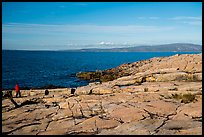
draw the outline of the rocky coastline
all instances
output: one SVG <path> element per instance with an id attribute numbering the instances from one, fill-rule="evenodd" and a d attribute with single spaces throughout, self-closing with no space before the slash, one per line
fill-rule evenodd
<path id="1" fill-rule="evenodd" d="M 45 89 L 39 89 L 21 90 L 22 98 L 12 98 L 18 104 L 16 108 L 9 98 L 2 98 L 2 133 L 6 135 L 202 135 L 202 54 L 178 54 L 173 56 L 153 58 L 136 62 L 121 65 L 115 68 L 93 72 L 82 72 L 77 74 L 77 78 L 94 81 L 88 85 L 76 88 L 74 94 L 71 94 L 71 88 L 66 88 L 48 89 L 49 94 L 45 95 Z"/>

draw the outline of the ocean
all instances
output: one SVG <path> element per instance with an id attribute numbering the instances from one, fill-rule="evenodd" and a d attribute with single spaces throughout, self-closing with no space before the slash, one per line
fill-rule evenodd
<path id="1" fill-rule="evenodd" d="M 2 90 L 9 89 L 14 89 L 15 83 L 18 82 L 19 86 L 22 87 L 35 88 L 39 88 L 48 85 L 52 85 L 60 87 L 75 87 L 87 85 L 90 81 L 81 80 L 76 77 L 76 73 L 86 71 L 90 71 L 103 70 L 111 68 L 116 67 L 124 63 L 130 63 L 142 60 L 145 60 L 154 57 L 160 57 L 169 56 L 177 54 L 197 54 L 202 52 L 79 52 L 57 51 L 31 51 L 9 50 L 2 50 Z"/>

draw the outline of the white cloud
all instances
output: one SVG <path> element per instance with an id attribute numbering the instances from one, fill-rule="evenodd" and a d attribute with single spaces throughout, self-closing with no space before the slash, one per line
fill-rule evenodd
<path id="1" fill-rule="evenodd" d="M 120 34 L 130 34 L 135 33 L 152 32 L 156 32 L 173 30 L 174 28 L 175 27 L 163 26 L 165 27 L 161 26 L 135 25 L 117 26 L 112 26 L 92 25 L 56 25 L 36 24 L 30 24 L 14 23 L 11 23 L 7 24 L 3 24 L 2 27 L 2 32 L 5 33 L 9 33 L 28 34 L 47 34 L 66 33 L 97 33 Z"/>
<path id="2" fill-rule="evenodd" d="M 101 41 L 103 42 L 99 42 L 99 45 L 113 45 L 115 43 L 111 42 L 107 42 Z"/>
<path id="3" fill-rule="evenodd" d="M 202 17 L 200 16 L 176 16 L 178 17 L 168 18 L 171 20 L 202 20 Z"/>
<path id="4" fill-rule="evenodd" d="M 171 20 L 175 21 L 179 23 L 182 23 L 190 25 L 195 25 L 199 26 L 202 25 L 202 17 L 200 16 L 176 16 L 178 17 L 169 18 L 169 20 Z"/>
<path id="5" fill-rule="evenodd" d="M 138 19 L 146 19 L 146 17 L 138 17 Z"/>
<path id="6" fill-rule="evenodd" d="M 202 21 L 184 21 L 183 23 L 191 25 L 202 25 Z"/>
<path id="7" fill-rule="evenodd" d="M 161 19 L 158 17 L 149 17 L 149 19 L 154 19 L 152 20 L 157 19 Z"/>

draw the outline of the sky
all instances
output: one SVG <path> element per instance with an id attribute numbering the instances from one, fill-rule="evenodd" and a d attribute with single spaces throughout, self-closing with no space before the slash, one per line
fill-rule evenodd
<path id="1" fill-rule="evenodd" d="M 153 45 L 175 43 L 185 43 L 202 44 L 202 2 L 2 2 L 2 49 L 21 50 L 59 50 L 70 49 L 93 48 L 107 48 L 126 47 L 132 45 L 136 46 L 145 45 Z"/>

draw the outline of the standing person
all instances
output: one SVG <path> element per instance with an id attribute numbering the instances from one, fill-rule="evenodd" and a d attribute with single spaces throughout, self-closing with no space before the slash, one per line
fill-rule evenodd
<path id="1" fill-rule="evenodd" d="M 18 96 L 21 97 L 20 89 L 18 84 L 17 82 L 15 87 L 16 93 L 16 99 Z"/>

